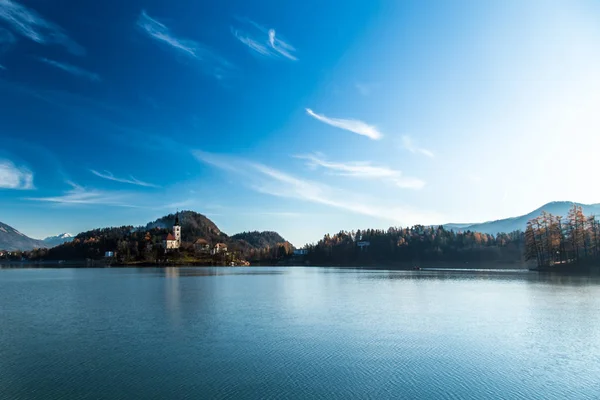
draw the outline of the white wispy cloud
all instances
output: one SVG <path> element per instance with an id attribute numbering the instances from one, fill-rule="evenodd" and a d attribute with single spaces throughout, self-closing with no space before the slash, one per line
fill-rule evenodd
<path id="1" fill-rule="evenodd" d="M 99 172 L 95 170 L 90 170 L 90 172 L 99 177 L 109 180 L 117 182 L 135 185 L 139 186 L 148 187 L 159 188 L 160 186 L 150 183 L 139 180 L 130 175 L 128 178 L 121 178 L 114 176 L 110 171 Z"/>
<path id="2" fill-rule="evenodd" d="M 389 204 L 377 198 L 362 194 L 343 190 L 321 183 L 296 177 L 287 173 L 262 164 L 236 158 L 199 151 L 195 151 L 194 155 L 200 161 L 238 175 L 255 191 L 269 195 L 325 205 L 355 213 L 379 218 L 389 221 L 402 224 L 432 224 L 443 219 L 438 214 L 426 212 L 405 207 L 398 207 L 395 203 Z"/>
<path id="3" fill-rule="evenodd" d="M 264 56 L 268 56 L 273 55 L 269 49 L 266 44 L 258 41 L 243 33 L 232 28 L 232 34 L 241 42 L 247 46 L 252 50 Z"/>
<path id="4" fill-rule="evenodd" d="M 272 49 L 281 55 L 293 61 L 297 61 L 297 57 L 296 57 L 290 53 L 296 50 L 293 46 L 277 37 L 276 38 L 276 33 L 275 29 L 269 29 L 268 33 L 269 39 L 269 43 Z"/>
<path id="5" fill-rule="evenodd" d="M 29 197 L 24 199 L 26 200 L 67 205 L 98 205 L 124 207 L 137 207 L 131 202 L 132 198 L 131 193 L 123 192 L 105 191 L 92 188 L 86 188 L 70 181 L 66 181 L 70 188 L 58 196 L 42 197 Z"/>
<path id="6" fill-rule="evenodd" d="M 306 108 L 307 114 L 316 119 L 322 122 L 335 127 L 368 137 L 373 140 L 378 140 L 383 137 L 382 133 L 374 126 L 369 125 L 364 122 L 359 120 L 349 119 L 329 118 L 324 115 L 315 113 L 312 109 Z"/>
<path id="7" fill-rule="evenodd" d="M 247 46 L 252 50 L 263 56 L 274 58 L 283 57 L 296 62 L 299 59 L 293 54 L 296 50 L 292 45 L 280 37 L 278 37 L 275 29 L 268 29 L 255 22 L 248 19 L 239 18 L 238 21 L 245 23 L 245 27 L 248 31 L 232 28 L 231 30 L 234 36 L 241 42 Z"/>
<path id="8" fill-rule="evenodd" d="M 102 80 L 98 74 L 91 72 L 79 67 L 66 63 L 60 62 L 53 60 L 45 58 L 39 58 L 38 60 L 42 62 L 69 73 L 73 75 L 85 78 L 95 82 L 99 82 Z"/>
<path id="9" fill-rule="evenodd" d="M 320 167 L 325 169 L 338 175 L 366 179 L 375 179 L 390 183 L 401 188 L 408 189 L 422 189 L 425 185 L 424 181 L 417 178 L 404 176 L 402 172 L 388 167 L 374 165 L 370 162 L 348 162 L 344 163 L 328 161 L 318 155 L 312 155 L 298 155 L 297 158 L 306 160 L 308 166 L 313 168 Z"/>
<path id="10" fill-rule="evenodd" d="M 232 64 L 214 52 L 206 46 L 194 40 L 178 37 L 164 24 L 153 18 L 148 15 L 143 9 L 137 21 L 137 26 L 147 35 L 158 42 L 168 46 L 180 54 L 202 62 L 207 72 L 219 79 L 221 79 L 227 70 L 233 68 Z"/>
<path id="11" fill-rule="evenodd" d="M 85 54 L 85 49 L 70 38 L 61 27 L 45 19 L 36 12 L 17 2 L 12 0 L 0 0 L 0 19 L 10 25 L 13 30 L 35 42 L 42 44 L 56 44 L 64 46 L 70 52 L 77 55 L 81 55 Z"/>
<path id="12" fill-rule="evenodd" d="M 412 139 L 410 136 L 406 135 L 405 134 L 402 138 L 402 147 L 412 153 L 418 153 L 426 156 L 432 158 L 436 157 L 435 156 L 433 152 L 427 149 L 419 147 Z"/>
<path id="13" fill-rule="evenodd" d="M 33 189 L 33 173 L 28 169 L 24 167 L 17 167 L 15 164 L 8 160 L 0 160 L 0 189 L 13 189 L 24 190 Z"/>
<path id="14" fill-rule="evenodd" d="M 137 22 L 138 27 L 145 31 L 150 36 L 154 39 L 164 43 L 179 51 L 197 59 L 199 51 L 199 43 L 189 39 L 178 38 L 170 32 L 170 30 L 167 26 L 152 18 L 143 10 L 140 15 Z"/>

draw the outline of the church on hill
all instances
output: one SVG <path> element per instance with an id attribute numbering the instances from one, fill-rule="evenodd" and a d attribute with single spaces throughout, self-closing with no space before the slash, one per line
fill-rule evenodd
<path id="1" fill-rule="evenodd" d="M 163 247 L 168 250 L 173 249 L 178 249 L 181 245 L 181 228 L 179 220 L 179 213 L 176 214 L 175 222 L 173 226 L 173 232 L 168 234 L 163 240 Z"/>

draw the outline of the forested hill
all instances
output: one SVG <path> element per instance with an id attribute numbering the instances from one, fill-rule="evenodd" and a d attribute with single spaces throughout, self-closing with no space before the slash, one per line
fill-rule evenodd
<path id="1" fill-rule="evenodd" d="M 427 227 L 418 225 L 411 228 L 390 228 L 386 230 L 367 229 L 348 232 L 343 231 L 333 235 L 327 235 L 316 244 L 307 246 L 307 258 L 311 263 L 319 265 L 385 265 L 402 264 L 419 265 L 431 263 L 463 263 L 468 262 L 479 263 L 486 262 L 524 264 L 524 233 L 519 231 L 507 234 L 492 235 L 468 231 L 464 232 L 448 230 L 443 227 Z M 358 245 L 361 242 L 370 244 L 362 248 Z"/>
<path id="2" fill-rule="evenodd" d="M 183 211 L 178 213 L 182 234 L 182 240 L 185 242 L 192 242 L 200 237 L 210 242 L 226 241 L 228 236 L 220 231 L 220 230 L 214 222 L 204 215 L 193 211 Z M 171 230 L 176 218 L 176 214 L 169 214 L 154 221 L 147 224 L 143 230 L 150 231 L 157 228 Z"/>
<path id="3" fill-rule="evenodd" d="M 126 226 L 95 229 L 78 234 L 71 243 L 66 243 L 49 250 L 39 251 L 38 258 L 71 260 L 72 259 L 99 259 L 108 251 L 115 251 L 123 255 L 127 254 L 127 261 L 151 259 L 156 256 L 148 253 L 150 248 L 155 250 L 161 247 L 163 237 L 172 230 L 177 214 L 169 214 L 140 227 Z M 220 231 L 216 224 L 204 215 L 191 211 L 183 211 L 178 214 L 182 235 L 182 242 L 181 251 L 190 253 L 194 252 L 193 243 L 198 239 L 205 239 L 211 247 L 219 243 L 225 243 L 230 252 L 235 252 L 243 257 L 255 259 L 271 257 L 271 253 L 275 252 L 278 256 L 292 252 L 294 248 L 283 238 L 275 232 L 255 232 L 230 236 Z M 286 250 L 279 250 L 282 246 Z"/>
<path id="4" fill-rule="evenodd" d="M 276 232 L 272 231 L 265 231 L 261 232 L 257 231 L 250 232 L 244 232 L 233 235 L 231 238 L 235 240 L 243 240 L 249 244 L 253 247 L 258 248 L 262 248 L 273 247 L 286 242 L 284 238 Z"/>

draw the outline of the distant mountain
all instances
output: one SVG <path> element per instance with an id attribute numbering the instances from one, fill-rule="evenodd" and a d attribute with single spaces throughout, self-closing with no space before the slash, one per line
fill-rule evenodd
<path id="1" fill-rule="evenodd" d="M 447 229 L 460 230 L 465 231 L 469 230 L 475 232 L 492 234 L 496 234 L 501 232 L 508 233 L 518 230 L 524 231 L 526 227 L 527 221 L 540 215 L 544 211 L 559 216 L 566 217 L 570 209 L 575 205 L 582 207 L 584 214 L 589 215 L 600 215 L 600 204 L 585 204 L 562 201 L 560 202 L 553 202 L 546 204 L 539 208 L 527 214 L 520 216 L 498 220 L 479 223 L 466 223 L 458 224 L 452 223 L 443 225 Z"/>
<path id="2" fill-rule="evenodd" d="M 30 238 L 10 226 L 0 222 L 0 250 L 7 250 L 11 251 L 18 250 L 30 250 L 37 248 L 46 247 L 43 241 Z"/>
<path id="3" fill-rule="evenodd" d="M 43 240 L 44 245 L 45 243 L 45 247 L 51 248 L 73 240 L 74 236 L 68 233 L 61 233 L 61 234 L 54 236 L 47 237 Z"/>
<path id="4" fill-rule="evenodd" d="M 443 225 L 445 229 L 450 230 L 462 230 L 471 226 L 472 225 L 474 225 L 471 223 L 448 223 L 450 224 L 445 224 Z"/>
<path id="5" fill-rule="evenodd" d="M 260 231 L 253 231 L 251 232 L 245 232 L 236 234 L 230 237 L 231 239 L 238 240 L 242 240 L 246 242 L 251 246 L 255 248 L 260 248 L 273 247 L 279 244 L 286 242 L 284 238 L 276 232 L 270 231 L 258 232 Z"/>

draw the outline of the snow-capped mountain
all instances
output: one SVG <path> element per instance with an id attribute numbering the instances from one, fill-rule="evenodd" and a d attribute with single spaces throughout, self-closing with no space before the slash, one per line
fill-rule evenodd
<path id="1" fill-rule="evenodd" d="M 540 215 L 544 211 L 559 216 L 566 217 L 569 211 L 574 205 L 582 207 L 584 214 L 589 216 L 593 215 L 600 216 L 600 203 L 596 204 L 584 204 L 565 201 L 556 201 L 547 204 L 525 215 L 509 218 L 493 221 L 478 223 L 445 224 L 444 227 L 447 229 L 459 230 L 464 231 L 469 230 L 473 232 L 488 233 L 488 234 L 507 233 L 517 230 L 525 231 L 526 227 L 527 221 Z"/>
<path id="2" fill-rule="evenodd" d="M 51 248 L 73 240 L 74 236 L 68 233 L 62 233 L 60 234 L 55 236 L 51 236 L 44 239 L 43 240 L 44 245 L 45 243 L 45 247 Z"/>

